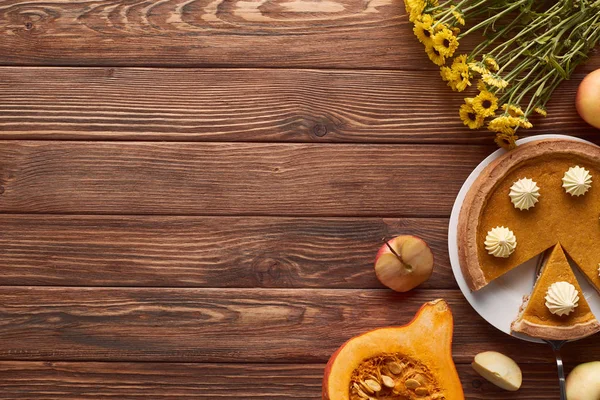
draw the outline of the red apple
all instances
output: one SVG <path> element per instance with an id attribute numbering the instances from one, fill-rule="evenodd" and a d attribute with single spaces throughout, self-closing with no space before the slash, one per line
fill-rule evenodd
<path id="1" fill-rule="evenodd" d="M 580 84 L 576 97 L 576 107 L 579 114 L 586 122 L 595 127 L 600 129 L 600 68 L 587 75 Z"/>
<path id="2" fill-rule="evenodd" d="M 382 284 L 398 292 L 405 292 L 411 290 L 425 281 L 431 276 L 434 263 L 434 258 L 431 250 L 425 241 L 415 236 L 407 235 L 402 235 L 392 239 L 382 246 L 377 254 L 375 261 L 375 270 L 377 277 Z"/>

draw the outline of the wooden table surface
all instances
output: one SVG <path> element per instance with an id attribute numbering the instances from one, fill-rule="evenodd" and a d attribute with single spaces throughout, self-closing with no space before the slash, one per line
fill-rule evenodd
<path id="1" fill-rule="evenodd" d="M 468 132 L 456 115 L 463 96 L 449 91 L 413 36 L 400 0 L 0 0 L 0 399 L 320 399 L 322 370 L 330 354 L 349 337 L 377 327 L 408 322 L 421 304 L 440 297 L 449 301 L 455 316 L 454 356 L 468 399 L 558 399 L 555 370 L 549 347 L 522 343 L 489 327 L 462 298 L 451 272 L 447 250 L 447 222 L 455 196 L 468 173 L 495 148 L 488 132 Z M 419 234 L 431 244 L 437 260 L 433 277 L 418 290 L 401 295 L 381 287 L 371 266 L 383 238 L 403 233 Z M 546 121 L 537 123 L 531 133 L 569 133 L 600 142 L 598 133 L 577 118 L 573 97 L 583 74 L 600 66 L 600 55 L 595 55 L 553 96 Z M 469 365 L 475 353 L 486 350 L 504 351 L 522 365 L 525 385 L 518 393 L 502 392 L 476 375 Z M 567 369 L 581 362 L 600 359 L 598 336 L 565 346 Z"/>

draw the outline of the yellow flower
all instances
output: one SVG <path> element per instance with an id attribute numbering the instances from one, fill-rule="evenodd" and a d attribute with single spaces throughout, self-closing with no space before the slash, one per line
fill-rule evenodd
<path id="1" fill-rule="evenodd" d="M 466 63 L 467 55 L 460 55 L 454 59 L 453 63 L 451 67 L 443 67 L 439 70 L 443 80 L 448 82 L 448 86 L 452 88 L 452 90 L 461 92 L 471 85 L 470 78 L 469 70 Z"/>
<path id="2" fill-rule="evenodd" d="M 459 35 L 461 31 L 460 28 L 456 27 L 451 27 L 450 29 L 456 37 L 457 36 Z"/>
<path id="3" fill-rule="evenodd" d="M 488 129 L 495 132 L 510 135 L 514 135 L 515 131 L 520 125 L 519 118 L 503 115 L 504 116 L 497 117 L 490 121 L 488 125 Z"/>
<path id="4" fill-rule="evenodd" d="M 464 98 L 465 103 L 469 105 L 472 105 L 473 103 L 474 98 L 470 97 L 468 98 Z"/>
<path id="5" fill-rule="evenodd" d="M 489 117 L 494 115 L 495 111 L 498 107 L 498 100 L 495 95 L 490 92 L 486 90 L 480 92 L 473 100 L 472 104 L 475 111 L 484 117 Z"/>
<path id="6" fill-rule="evenodd" d="M 489 72 L 482 75 L 482 78 L 485 83 L 491 86 L 497 87 L 498 88 L 503 89 L 507 87 L 509 82 L 503 79 L 497 74 Z"/>
<path id="7" fill-rule="evenodd" d="M 481 80 L 479 80 L 477 84 L 477 88 L 480 92 L 487 91 L 488 89 L 485 83 Z"/>
<path id="8" fill-rule="evenodd" d="M 499 66 L 494 58 L 490 56 L 485 55 L 483 58 L 483 61 L 488 68 L 493 71 L 497 71 L 499 70 Z"/>
<path id="9" fill-rule="evenodd" d="M 451 66 L 456 67 L 460 67 L 466 69 L 468 69 L 467 59 L 467 55 L 466 54 L 462 54 L 454 58 L 453 65 Z"/>
<path id="10" fill-rule="evenodd" d="M 465 24 L 464 15 L 460 12 L 456 10 L 454 6 L 452 6 L 452 15 L 454 16 L 456 20 L 459 24 L 464 26 Z"/>
<path id="11" fill-rule="evenodd" d="M 511 104 L 503 104 L 501 108 L 506 113 L 513 117 L 519 117 L 524 116 L 524 113 L 520 106 Z"/>
<path id="12" fill-rule="evenodd" d="M 427 0 L 427 4 L 432 7 L 437 7 L 439 5 L 439 1 L 437 0 Z"/>
<path id="13" fill-rule="evenodd" d="M 484 124 L 484 117 L 476 113 L 472 106 L 468 104 L 463 104 L 460 108 L 459 114 L 461 119 L 465 125 L 472 129 L 476 129 L 481 128 Z"/>
<path id="14" fill-rule="evenodd" d="M 420 16 L 421 16 L 424 10 L 426 5 L 425 0 L 404 0 L 407 13 L 409 14 L 409 21 L 414 22 Z"/>
<path id="15" fill-rule="evenodd" d="M 529 129 L 533 127 L 533 125 L 525 116 L 521 116 L 519 117 L 518 118 L 519 122 L 518 120 L 519 127 L 527 129 Z"/>
<path id="16" fill-rule="evenodd" d="M 468 64 L 468 65 L 471 70 L 476 72 L 482 75 L 485 74 L 489 73 L 489 71 L 487 67 L 482 61 L 477 61 L 479 62 L 472 62 Z"/>
<path id="17" fill-rule="evenodd" d="M 522 128 L 529 129 L 533 127 L 532 123 L 528 120 L 520 106 L 512 104 L 503 104 L 501 108 L 505 113 L 505 116 L 509 119 L 504 119 L 506 125 L 511 127 L 515 129 L 518 127 Z"/>
<path id="18" fill-rule="evenodd" d="M 506 150 L 511 150 L 517 147 L 516 142 L 517 138 L 519 137 L 513 134 L 515 133 L 498 133 L 495 139 L 495 143 Z"/>
<path id="19" fill-rule="evenodd" d="M 507 124 L 506 122 L 502 121 L 498 121 L 498 118 L 505 118 L 503 117 L 499 117 L 495 119 L 488 123 L 488 129 L 499 134 L 511 135 L 515 134 L 515 129 Z"/>
<path id="20" fill-rule="evenodd" d="M 544 117 L 548 116 L 547 115 L 547 112 L 545 108 L 540 106 L 534 108 L 534 112 L 535 112 L 540 115 Z"/>
<path id="21" fill-rule="evenodd" d="M 438 22 L 439 21 L 434 20 L 433 32 L 434 34 L 444 30 L 448 30 L 449 28 L 447 24 Z"/>
<path id="22" fill-rule="evenodd" d="M 426 46 L 432 46 L 433 44 L 432 35 L 433 37 L 432 29 L 432 25 L 434 21 L 432 16 L 428 14 L 423 14 L 415 21 L 413 31 L 418 40 Z"/>
<path id="23" fill-rule="evenodd" d="M 443 65 L 440 69 L 440 74 L 442 78 L 443 81 L 449 82 L 454 81 L 459 79 L 459 77 L 458 73 L 449 67 Z"/>
<path id="24" fill-rule="evenodd" d="M 443 29 L 435 33 L 433 37 L 433 43 L 434 47 L 442 56 L 447 57 L 452 57 L 452 56 L 458 47 L 459 43 L 457 38 L 450 29 L 444 27 Z"/>
<path id="25" fill-rule="evenodd" d="M 405 8 L 407 15 L 409 15 L 409 19 L 412 11 L 411 1 L 407 0 L 404 0 Z"/>
<path id="26" fill-rule="evenodd" d="M 431 61 L 435 64 L 439 66 L 441 66 L 445 65 L 445 57 L 440 54 L 433 46 L 426 46 L 425 50 Z"/>

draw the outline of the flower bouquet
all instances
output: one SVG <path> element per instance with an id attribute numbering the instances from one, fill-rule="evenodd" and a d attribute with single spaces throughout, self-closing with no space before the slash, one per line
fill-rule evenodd
<path id="1" fill-rule="evenodd" d="M 439 67 L 441 76 L 452 90 L 462 92 L 470 89 L 474 92 L 460 107 L 459 115 L 464 124 L 471 129 L 487 128 L 496 134 L 495 142 L 506 149 L 514 149 L 518 129 L 532 128 L 533 115 L 546 116 L 546 104 L 556 87 L 564 80 L 569 78 L 577 65 L 585 61 L 600 39 L 600 0 L 450 0 L 441 3 L 437 0 L 404 0 L 410 21 L 414 23 L 413 33 L 425 47 L 425 51 L 431 61 Z M 469 35 L 484 38 L 469 54 L 456 54 L 460 43 Z"/>

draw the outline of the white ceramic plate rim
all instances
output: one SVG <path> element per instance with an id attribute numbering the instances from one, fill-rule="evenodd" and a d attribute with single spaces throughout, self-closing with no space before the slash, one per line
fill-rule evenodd
<path id="1" fill-rule="evenodd" d="M 464 296 L 476 312 L 490 324 L 505 333 L 526 341 L 543 343 L 542 340 L 511 332 L 510 325 L 517 315 L 524 295 L 529 295 L 534 283 L 535 267 L 537 263 L 537 257 L 518 267 L 501 277 L 493 281 L 485 287 L 476 292 L 471 292 L 462 273 L 460 266 L 458 254 L 457 235 L 458 218 L 465 196 L 475 180 L 484 168 L 494 160 L 506 153 L 504 149 L 499 149 L 482 161 L 467 178 L 458 194 L 453 207 L 449 223 L 448 243 L 450 262 L 454 276 Z M 593 312 L 596 316 L 600 316 L 600 297 L 595 290 L 577 268 L 573 268 L 580 284 L 585 297 L 588 301 Z M 553 135 L 537 135 L 532 137 L 521 139 L 516 143 L 520 144 L 545 139 L 566 139 L 593 144 L 585 140 L 571 136 L 551 134 Z"/>

